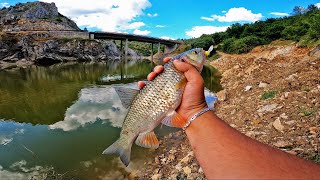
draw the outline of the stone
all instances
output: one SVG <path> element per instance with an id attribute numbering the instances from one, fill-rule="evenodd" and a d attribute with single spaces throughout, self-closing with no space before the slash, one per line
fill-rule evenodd
<path id="1" fill-rule="evenodd" d="M 176 168 L 179 172 L 180 171 L 182 170 L 182 166 L 180 162 L 175 166 L 175 170 Z"/>
<path id="2" fill-rule="evenodd" d="M 275 143 L 273 143 L 273 145 L 279 148 L 283 148 L 291 146 L 292 144 L 283 140 L 280 140 Z"/>
<path id="3" fill-rule="evenodd" d="M 191 168 L 187 166 L 183 168 L 184 173 L 187 175 L 189 175 L 191 172 Z"/>
<path id="4" fill-rule="evenodd" d="M 227 98 L 227 92 L 224 88 L 224 90 L 219 91 L 216 95 L 219 101 L 225 101 Z"/>
<path id="5" fill-rule="evenodd" d="M 283 112 L 280 116 L 280 118 L 284 119 L 288 119 L 288 116 L 284 113 Z"/>
<path id="6" fill-rule="evenodd" d="M 159 158 L 157 157 L 155 157 L 155 162 L 156 164 L 160 164 Z"/>
<path id="7" fill-rule="evenodd" d="M 188 153 L 180 162 L 186 163 L 190 163 L 188 162 L 190 161 L 192 156 L 193 156 L 193 152 L 192 151 Z"/>
<path id="8" fill-rule="evenodd" d="M 168 159 L 170 162 L 174 160 L 175 158 L 175 156 L 171 154 L 169 154 Z"/>
<path id="9" fill-rule="evenodd" d="M 285 92 L 284 94 L 284 98 L 288 98 L 290 92 Z"/>
<path id="10" fill-rule="evenodd" d="M 150 178 L 153 180 L 159 180 L 162 176 L 162 174 L 155 174 Z"/>
<path id="11" fill-rule="evenodd" d="M 250 85 L 246 86 L 244 90 L 245 92 L 251 90 L 253 88 L 251 87 L 253 86 Z"/>
<path id="12" fill-rule="evenodd" d="M 280 118 L 277 118 L 272 124 L 275 129 L 281 132 L 283 131 L 284 127 L 281 123 Z"/>
<path id="13" fill-rule="evenodd" d="M 161 164 L 166 164 L 167 160 L 167 158 L 162 158 L 161 160 Z"/>
<path id="14" fill-rule="evenodd" d="M 266 112 L 269 112 L 275 110 L 277 108 L 278 104 L 269 104 L 271 105 L 266 105 L 256 111 L 259 113 Z"/>
<path id="15" fill-rule="evenodd" d="M 290 81 L 294 81 L 296 77 L 297 77 L 299 76 L 295 73 L 296 74 L 292 74 L 287 77 L 286 80 Z"/>
<path id="16" fill-rule="evenodd" d="M 199 173 L 203 173 L 203 169 L 200 167 L 198 171 Z"/>
<path id="17" fill-rule="evenodd" d="M 285 124 L 290 125 L 296 124 L 295 123 L 295 121 L 293 120 L 289 121 L 286 121 Z"/>
<path id="18" fill-rule="evenodd" d="M 269 85 L 267 83 L 261 82 L 260 82 L 258 86 L 260 88 L 265 88 Z"/>
<path id="19" fill-rule="evenodd" d="M 293 155 L 297 155 L 298 153 L 294 151 L 290 150 L 291 151 L 284 151 L 286 152 Z"/>

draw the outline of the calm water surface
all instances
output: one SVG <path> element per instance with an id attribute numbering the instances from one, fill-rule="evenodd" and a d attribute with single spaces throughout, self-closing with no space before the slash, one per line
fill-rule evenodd
<path id="1" fill-rule="evenodd" d="M 133 145 L 131 164 L 125 169 L 117 157 L 101 155 L 102 151 L 118 138 L 122 123 L 127 110 L 122 106 L 113 86 L 119 86 L 136 87 L 137 81 L 145 79 L 146 75 L 152 70 L 153 64 L 148 61 L 130 61 L 126 63 L 116 61 L 107 63 L 61 64 L 46 67 L 34 66 L 24 69 L 0 71 L 0 179 L 27 179 L 31 177 L 38 178 L 55 178 L 59 177 L 79 179 L 112 179 L 144 167 L 146 162 L 153 159 L 154 151 Z M 205 67 L 202 74 L 206 83 L 206 98 L 211 104 L 215 99 L 211 93 L 220 89 L 219 80 L 216 70 L 211 67 Z M 156 133 L 161 137 L 166 134 L 173 131 L 173 128 L 164 127 L 156 129 Z"/>

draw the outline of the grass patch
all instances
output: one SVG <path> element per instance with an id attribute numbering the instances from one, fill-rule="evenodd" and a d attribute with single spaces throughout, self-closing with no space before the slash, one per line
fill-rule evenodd
<path id="1" fill-rule="evenodd" d="M 207 58 L 207 60 L 211 61 L 210 62 L 215 60 L 221 57 L 219 54 L 215 53 L 215 54 Z"/>
<path id="2" fill-rule="evenodd" d="M 264 95 L 263 93 L 261 97 L 262 100 L 271 99 L 275 97 L 275 95 L 279 92 L 277 91 L 266 91 L 265 93 L 264 91 Z"/>
<path id="3" fill-rule="evenodd" d="M 316 110 L 312 108 L 301 108 L 300 111 L 301 112 L 303 116 L 307 117 L 312 115 L 315 114 Z"/>

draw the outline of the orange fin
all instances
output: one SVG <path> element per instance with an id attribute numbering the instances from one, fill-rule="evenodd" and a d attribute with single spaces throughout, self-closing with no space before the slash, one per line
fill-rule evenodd
<path id="1" fill-rule="evenodd" d="M 144 133 L 140 133 L 138 137 L 135 142 L 136 144 L 136 145 L 146 148 L 151 148 L 155 149 L 159 147 L 159 142 L 154 132 L 155 131 L 151 131 L 151 132 Z"/>
<path id="2" fill-rule="evenodd" d="M 165 117 L 162 121 L 162 123 L 168 126 L 172 127 L 183 128 L 187 121 L 179 114 L 175 111 L 173 111 L 173 112 L 167 115 L 167 117 Z"/>
<path id="3" fill-rule="evenodd" d="M 176 85 L 176 90 L 183 89 L 185 86 L 187 82 L 187 80 L 188 79 L 184 78 Z"/>

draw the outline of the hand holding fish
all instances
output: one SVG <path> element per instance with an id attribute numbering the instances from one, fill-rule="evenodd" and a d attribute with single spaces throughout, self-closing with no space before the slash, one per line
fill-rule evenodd
<path id="1" fill-rule="evenodd" d="M 187 81 L 179 108 L 175 111 L 179 114 L 185 119 L 190 119 L 191 116 L 198 112 L 207 107 L 204 94 L 204 81 L 199 72 L 196 68 L 186 62 L 174 61 L 174 65 L 176 69 L 184 73 L 185 76 Z M 164 67 L 159 65 L 154 68 L 153 72 L 150 73 L 147 78 L 150 82 L 152 80 L 165 69 L 163 68 Z M 144 81 L 139 81 L 138 85 L 141 90 L 145 85 Z M 172 57 L 168 57 L 163 60 L 165 64 L 166 63 L 170 61 Z"/>
<path id="2" fill-rule="evenodd" d="M 232 128 L 226 123 L 218 117 L 211 111 L 209 111 L 201 116 L 186 129 L 186 133 L 191 146 L 199 163 L 208 179 L 285 179 L 318 179 L 320 176 L 320 166 L 316 164 L 294 156 L 261 143 L 244 135 Z M 180 106 L 176 111 L 185 118 L 189 118 L 192 113 L 197 112 L 206 106 L 203 96 L 203 80 L 195 68 L 183 62 L 174 62 L 175 67 L 186 76 L 187 82 Z M 164 70 L 163 66 L 157 66 L 148 76 L 148 81 L 152 80 Z M 145 83 L 141 81 L 137 83 L 140 89 L 144 88 Z M 165 58 L 163 62 L 167 62 L 172 58 Z"/>

